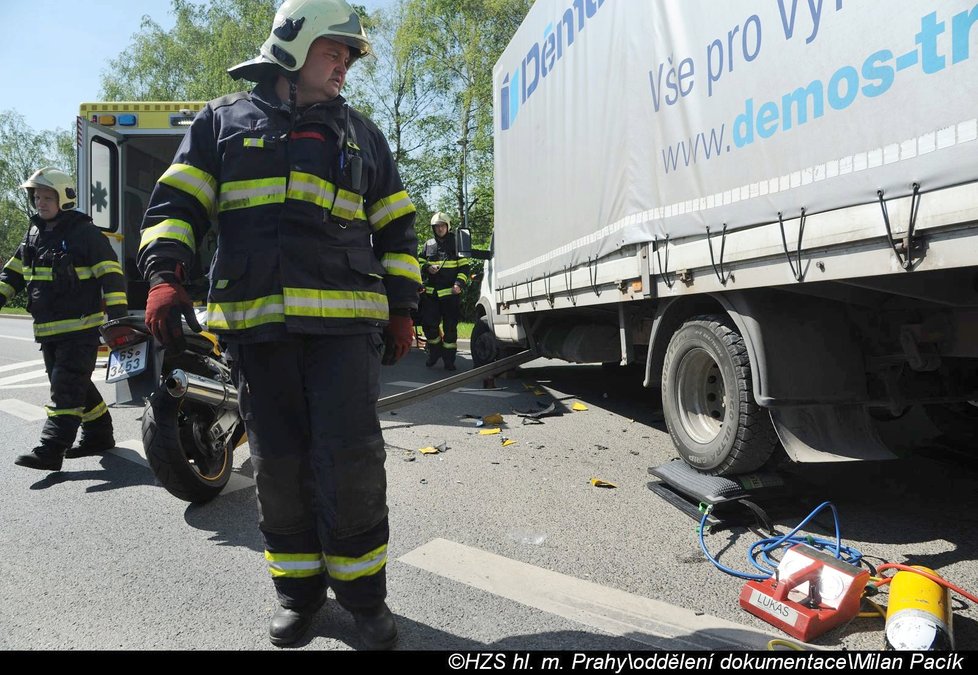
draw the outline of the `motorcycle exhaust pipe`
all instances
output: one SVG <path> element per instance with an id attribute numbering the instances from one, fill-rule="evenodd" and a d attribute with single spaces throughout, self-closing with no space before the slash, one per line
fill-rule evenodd
<path id="1" fill-rule="evenodd" d="M 168 393 L 174 398 L 178 399 L 185 398 L 208 405 L 234 410 L 238 410 L 238 399 L 236 389 L 216 380 L 204 377 L 175 368 L 164 381 L 164 385 Z"/>

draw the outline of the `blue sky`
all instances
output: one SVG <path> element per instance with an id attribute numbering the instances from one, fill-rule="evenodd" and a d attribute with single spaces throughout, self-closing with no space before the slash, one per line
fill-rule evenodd
<path id="1" fill-rule="evenodd" d="M 171 0 L 96 0 L 87 4 L 74 0 L 0 0 L 0 25 L 5 29 L 0 45 L 0 112 L 12 109 L 23 115 L 28 125 L 36 131 L 73 128 L 80 103 L 98 100 L 101 72 L 130 45 L 132 35 L 140 30 L 142 16 L 147 15 L 164 27 L 171 27 L 175 21 L 170 13 Z M 386 5 L 388 0 L 358 0 L 370 10 Z"/>

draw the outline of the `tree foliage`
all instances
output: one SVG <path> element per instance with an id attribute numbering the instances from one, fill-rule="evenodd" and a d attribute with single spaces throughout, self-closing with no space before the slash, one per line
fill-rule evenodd
<path id="1" fill-rule="evenodd" d="M 213 0 L 205 5 L 188 0 L 172 0 L 171 11 L 177 20 L 173 28 L 165 31 L 152 17 L 144 16 L 140 31 L 134 35 L 130 46 L 109 64 L 109 68 L 102 76 L 102 97 L 106 100 L 208 100 L 246 88 L 248 83 L 234 82 L 226 72 L 227 68 L 254 57 L 268 35 L 278 2 L 274 0 Z"/>
<path id="2" fill-rule="evenodd" d="M 493 128 L 492 124 L 493 94 L 492 74 L 494 64 L 532 5 L 532 0 L 401 0 L 392 12 L 399 11 L 400 20 L 396 38 L 396 49 L 410 59 L 419 79 L 418 88 L 430 96 L 430 113 L 422 127 L 426 168 L 431 177 L 428 188 L 437 206 L 456 214 L 462 222 L 467 220 L 477 242 L 487 240 L 492 228 Z"/>
<path id="3" fill-rule="evenodd" d="M 53 166 L 70 174 L 74 173 L 74 148 L 72 135 L 66 130 L 36 132 L 28 126 L 23 116 L 12 110 L 8 110 L 0 114 L 0 267 L 11 257 L 25 234 L 28 219 L 33 212 L 25 191 L 19 187 L 37 169 L 47 166 Z M 18 299 L 22 305 L 24 299 L 22 294 Z"/>
<path id="4" fill-rule="evenodd" d="M 74 149 L 70 134 L 66 131 L 47 131 L 35 132 L 26 122 L 23 116 L 11 109 L 0 114 L 0 210 L 0 244 L 5 261 L 14 248 L 9 246 L 8 237 L 20 239 L 26 226 L 26 221 L 33 212 L 25 191 L 19 186 L 38 169 L 47 166 L 53 166 L 70 174 L 74 173 Z"/>

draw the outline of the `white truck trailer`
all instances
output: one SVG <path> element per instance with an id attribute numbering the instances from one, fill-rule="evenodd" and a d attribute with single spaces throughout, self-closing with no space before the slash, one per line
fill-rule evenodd
<path id="1" fill-rule="evenodd" d="M 493 258 L 488 262 L 472 345 L 478 366 L 509 345 L 532 346 L 542 355 L 574 362 L 644 363 L 646 387 L 660 386 L 666 424 L 681 458 L 701 472 L 725 476 L 758 469 L 782 444 L 791 460 L 820 462 L 889 458 L 902 448 L 880 432 L 887 422 L 920 410 L 949 437 L 978 441 L 978 3 L 962 0 L 763 0 L 537 0 L 495 67 L 495 212 Z"/>

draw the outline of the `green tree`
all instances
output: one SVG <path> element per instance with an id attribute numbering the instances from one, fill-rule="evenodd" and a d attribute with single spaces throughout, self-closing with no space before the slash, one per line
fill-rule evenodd
<path id="1" fill-rule="evenodd" d="M 226 73 L 227 68 L 254 57 L 268 35 L 278 0 L 212 0 L 207 4 L 199 4 L 189 0 L 172 0 L 171 13 L 177 18 L 174 27 L 166 31 L 149 16 L 144 16 L 140 31 L 135 34 L 129 47 L 109 64 L 109 68 L 102 76 L 102 97 L 107 100 L 208 100 L 246 88 L 249 84 L 234 81 Z"/>
<path id="2" fill-rule="evenodd" d="M 437 94 L 437 120 L 428 124 L 426 130 L 429 140 L 426 149 L 442 195 L 437 201 L 440 206 L 452 208 L 463 220 L 466 214 L 476 242 L 486 242 L 492 228 L 493 108 L 493 66 L 531 6 L 533 0 L 406 0 L 405 18 L 398 36 L 399 47 L 416 55 L 416 67 L 424 76 L 423 86 Z"/>

